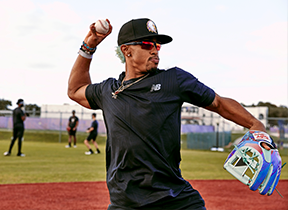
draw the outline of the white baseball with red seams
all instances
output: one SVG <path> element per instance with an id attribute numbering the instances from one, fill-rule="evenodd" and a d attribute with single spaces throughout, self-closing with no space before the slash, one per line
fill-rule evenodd
<path id="1" fill-rule="evenodd" d="M 109 30 L 109 24 L 106 20 L 102 19 L 101 20 L 97 20 L 97 23 L 96 21 L 95 26 L 96 32 L 103 34 L 106 34 Z"/>

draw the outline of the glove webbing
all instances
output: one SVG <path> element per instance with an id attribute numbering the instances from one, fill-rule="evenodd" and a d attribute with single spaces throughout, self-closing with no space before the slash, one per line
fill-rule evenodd
<path id="1" fill-rule="evenodd" d="M 252 167 L 248 161 L 248 160 L 253 162 L 254 158 L 258 158 L 259 155 L 254 152 L 253 153 L 251 157 L 245 153 L 250 152 L 252 153 L 251 150 L 252 149 L 246 148 L 243 150 L 239 149 L 236 144 L 235 146 L 234 144 L 234 146 L 239 153 L 243 161 L 247 166 L 248 167 L 247 169 L 249 168 L 253 175 L 254 174 L 256 173 L 253 171 L 257 171 L 258 170 L 257 165 L 258 167 L 259 163 L 256 164 L 255 168 Z M 244 175 L 247 170 L 245 170 L 242 175 L 243 177 Z M 247 155 L 248 157 L 248 158 L 246 157 Z M 251 181 L 251 178 L 250 179 Z"/>

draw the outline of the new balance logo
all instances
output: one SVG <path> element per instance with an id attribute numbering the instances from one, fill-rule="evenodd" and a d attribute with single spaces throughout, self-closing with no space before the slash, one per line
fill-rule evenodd
<path id="1" fill-rule="evenodd" d="M 151 88 L 150 92 L 157 91 L 159 91 L 161 88 L 161 84 L 153 84 Z"/>

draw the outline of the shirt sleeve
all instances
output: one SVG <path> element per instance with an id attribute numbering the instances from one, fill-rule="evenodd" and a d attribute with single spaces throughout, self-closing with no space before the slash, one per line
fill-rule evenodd
<path id="1" fill-rule="evenodd" d="M 101 84 L 97 83 L 98 84 L 91 84 L 87 86 L 85 93 L 86 98 L 90 105 L 91 109 L 101 109 L 101 96 L 102 98 Z"/>
<path id="2" fill-rule="evenodd" d="M 204 84 L 199 81 L 198 79 L 188 72 L 176 67 L 177 71 L 177 78 L 180 89 L 180 95 L 183 102 L 187 102 L 195 105 L 201 107 L 203 107 L 211 105 L 215 97 L 215 93 L 213 89 L 210 88 Z"/>

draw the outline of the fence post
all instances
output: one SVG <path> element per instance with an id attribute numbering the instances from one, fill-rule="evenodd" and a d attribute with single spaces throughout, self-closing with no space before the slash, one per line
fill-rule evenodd
<path id="1" fill-rule="evenodd" d="M 59 120 L 60 124 L 59 129 L 60 127 L 59 134 L 59 143 L 61 143 L 62 129 L 62 112 L 60 112 L 60 122 Z"/>
<path id="2" fill-rule="evenodd" d="M 219 144 L 219 124 L 217 121 L 217 125 L 216 123 L 217 126 L 216 137 L 216 150 L 218 150 Z"/>

